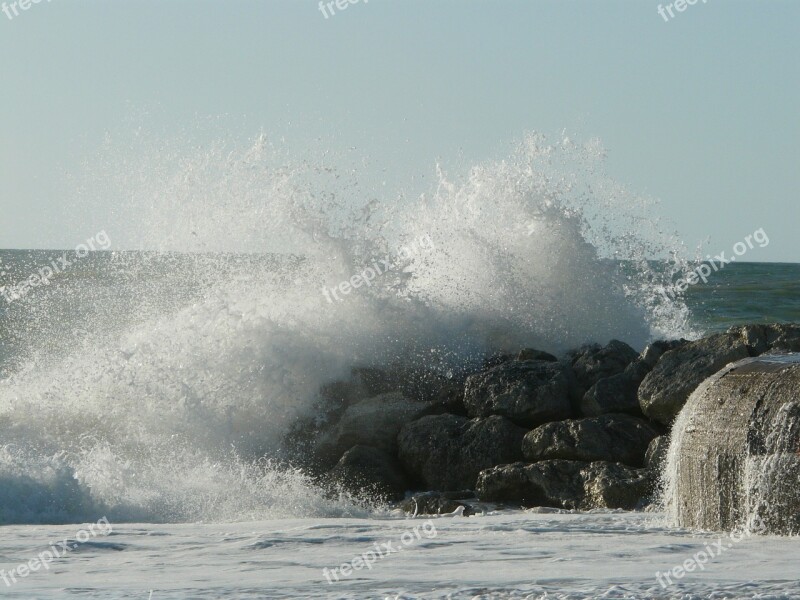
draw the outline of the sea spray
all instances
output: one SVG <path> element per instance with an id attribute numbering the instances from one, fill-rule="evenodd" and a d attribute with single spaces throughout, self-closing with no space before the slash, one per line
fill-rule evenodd
<path id="1" fill-rule="evenodd" d="M 686 312 L 680 303 L 660 305 L 651 286 L 664 284 L 664 275 L 648 269 L 649 252 L 671 250 L 672 238 L 638 237 L 635 231 L 653 226 L 652 209 L 619 186 L 597 175 L 601 168 L 599 146 L 530 135 L 506 159 L 474 166 L 464 177 L 453 179 L 440 168 L 436 186 L 414 199 L 377 197 L 352 174 L 343 177 L 326 161 L 290 160 L 261 136 L 248 147 L 221 141 L 198 153 L 194 147 L 138 141 L 105 147 L 100 168 L 88 171 L 74 215 L 104 215 L 103 225 L 118 247 L 138 250 L 88 262 L 85 273 L 26 300 L 25 310 L 15 306 L 8 327 L 26 343 L 16 358 L 14 380 L 0 384 L 0 515 L 2 522 L 51 522 L 89 519 L 99 510 L 115 522 L 255 519 L 268 517 L 360 514 L 363 508 L 346 496 L 332 497 L 316 489 L 307 475 L 294 469 L 281 443 L 293 422 L 313 416 L 321 385 L 347 376 L 352 367 L 418 363 L 447 375 L 471 367 L 495 350 L 528 345 L 556 352 L 587 342 L 622 338 L 640 347 L 652 335 L 685 333 Z M 431 250 L 398 260 L 396 267 L 339 303 L 329 303 L 319 294 L 423 235 L 432 240 Z M 108 197 L 123 199 L 113 212 L 102 206 Z"/>

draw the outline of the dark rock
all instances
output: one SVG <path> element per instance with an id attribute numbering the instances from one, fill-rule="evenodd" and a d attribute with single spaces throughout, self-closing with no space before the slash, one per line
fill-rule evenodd
<path id="1" fill-rule="evenodd" d="M 326 414 L 334 419 L 338 419 L 347 407 L 358 400 L 365 398 L 364 391 L 357 383 L 350 381 L 335 381 L 324 385 L 320 389 L 320 408 L 324 410 Z"/>
<path id="2" fill-rule="evenodd" d="M 580 396 L 600 380 L 623 372 L 627 366 L 633 362 L 638 357 L 638 353 L 626 343 L 616 340 L 612 340 L 604 348 L 597 345 L 586 346 L 573 354 L 571 364 L 579 387 L 582 391 Z"/>
<path id="3" fill-rule="evenodd" d="M 618 414 L 609 414 L 597 417 L 548 423 L 528 432 L 523 441 L 523 454 L 526 460 L 533 462 L 554 459 L 559 459 L 589 462 L 598 461 L 620 462 L 635 467 L 642 467 L 648 446 L 659 433 L 646 422 L 628 415 Z"/>
<path id="4" fill-rule="evenodd" d="M 382 369 L 359 367 L 352 369 L 352 378 L 350 385 L 359 392 L 359 399 L 371 397 L 395 391 L 401 392 L 405 397 L 415 401 L 457 406 L 463 406 L 464 376 L 454 376 L 448 377 L 423 367 L 397 365 L 386 369 Z"/>
<path id="5" fill-rule="evenodd" d="M 376 368 L 364 367 L 353 367 L 351 370 L 351 379 L 352 385 L 357 386 L 362 392 L 362 397 L 372 397 L 398 390 L 400 379 L 394 372 Z"/>
<path id="6" fill-rule="evenodd" d="M 640 505 L 649 492 L 649 481 L 645 469 L 634 469 L 618 463 L 598 462 L 589 463 L 576 461 L 550 460 L 532 464 L 518 463 L 498 466 L 480 473 L 477 483 L 477 495 L 482 501 L 519 503 L 523 507 L 544 506 L 568 509 L 619 508 L 630 510 Z"/>
<path id="7" fill-rule="evenodd" d="M 389 500 L 398 500 L 403 498 L 409 486 L 404 473 L 398 462 L 383 450 L 371 447 L 358 445 L 346 451 L 337 464 L 325 477 L 326 483 L 342 487 L 357 497 L 378 498 Z"/>
<path id="8" fill-rule="evenodd" d="M 571 461 L 554 460 L 530 464 L 519 462 L 498 466 L 482 471 L 478 477 L 476 488 L 477 495 L 481 501 L 518 503 L 525 507 L 544 506 L 573 509 L 579 506 L 584 496 L 583 481 L 580 471 L 585 464 Z"/>
<path id="9" fill-rule="evenodd" d="M 638 389 L 641 383 L 651 368 L 644 360 L 638 359 L 632 363 L 621 373 L 599 380 L 584 394 L 580 404 L 580 413 L 586 416 L 596 416 L 608 413 L 624 413 L 640 417 L 642 414 L 638 399 Z"/>
<path id="10" fill-rule="evenodd" d="M 451 491 L 435 492 L 443 498 L 447 499 L 460 500 L 464 500 L 477 499 L 474 490 L 455 490 Z"/>
<path id="11" fill-rule="evenodd" d="M 359 445 L 375 447 L 390 454 L 396 454 L 396 437 L 403 425 L 421 416 L 430 408 L 429 404 L 411 401 L 396 391 L 356 402 L 345 410 L 340 420 L 319 439 L 316 446 L 316 454 L 323 462 L 327 460 L 333 465 L 350 447 Z"/>
<path id="12" fill-rule="evenodd" d="M 670 435 L 662 435 L 653 439 L 648 447 L 645 457 L 645 466 L 660 475 L 664 469 L 670 442 Z"/>
<path id="13" fill-rule="evenodd" d="M 341 417 L 348 406 L 365 397 L 363 389 L 356 381 L 334 381 L 324 385 L 320 389 L 318 398 L 312 410 L 291 425 L 284 440 L 284 446 L 288 451 L 296 465 L 313 474 L 319 475 L 331 468 L 340 455 L 334 456 L 325 456 L 321 461 L 315 452 L 321 431 L 331 428 Z"/>
<path id="14" fill-rule="evenodd" d="M 681 339 L 679 340 L 661 340 L 653 342 L 647 346 L 640 356 L 640 360 L 647 364 L 650 368 L 654 367 L 662 355 L 667 352 L 674 349 L 679 348 L 689 343 L 688 340 Z"/>
<path id="15" fill-rule="evenodd" d="M 504 416 L 521 425 L 534 426 L 544 422 L 570 417 L 572 412 L 570 400 L 570 379 L 568 371 L 563 364 L 546 361 L 510 361 L 488 370 L 471 376 L 467 379 L 464 400 L 468 415 L 474 417 L 483 417 L 491 415 Z"/>
<path id="16" fill-rule="evenodd" d="M 514 359 L 513 355 L 506 353 L 502 353 L 498 352 L 488 357 L 483 361 L 482 370 L 487 370 L 505 363 Z"/>
<path id="17" fill-rule="evenodd" d="M 399 507 L 404 511 L 411 514 L 424 515 L 434 515 L 449 514 L 455 511 L 460 507 L 464 507 L 463 516 L 469 516 L 476 513 L 471 505 L 460 500 L 471 499 L 475 497 L 473 492 L 467 492 L 463 494 L 455 494 L 464 497 L 454 498 L 446 493 L 434 492 L 424 492 L 426 493 L 416 494 L 400 503 Z"/>
<path id="18" fill-rule="evenodd" d="M 647 500 L 652 488 L 650 474 L 647 469 L 633 469 L 620 463 L 606 462 L 593 462 L 582 471 L 585 495 L 582 504 L 582 509 L 600 508 L 632 510 L 641 507 Z"/>
<path id="19" fill-rule="evenodd" d="M 770 353 L 777 353 L 796 352 L 800 351 L 800 326 L 793 324 L 772 324 L 767 327 L 766 336 L 766 342 Z"/>
<path id="20" fill-rule="evenodd" d="M 665 353 L 653 369 L 644 379 L 638 390 L 639 402 L 643 413 L 649 418 L 666 425 L 670 424 L 681 409 L 690 395 L 700 383 L 730 363 L 749 356 L 748 347 L 739 335 L 729 334 L 718 334 L 695 341 Z"/>
<path id="21" fill-rule="evenodd" d="M 740 337 L 748 347 L 751 356 L 757 356 L 767 352 L 795 352 L 800 351 L 800 326 L 793 324 L 777 323 L 773 324 L 756 324 L 732 327 L 728 330 L 727 334 Z"/>
<path id="22" fill-rule="evenodd" d="M 427 416 L 405 425 L 398 436 L 399 458 L 406 471 L 428 490 L 448 490 L 473 489 L 478 473 L 482 470 L 498 464 L 516 461 L 522 458 L 521 443 L 526 430 L 499 416 L 471 420 L 457 415 L 444 414 Z"/>
<path id="23" fill-rule="evenodd" d="M 522 349 L 517 356 L 518 361 L 540 360 L 552 362 L 556 362 L 559 360 L 554 356 L 546 352 L 529 348 Z"/>
<path id="24" fill-rule="evenodd" d="M 599 343 L 591 343 L 589 344 L 585 344 L 575 349 L 570 350 L 565 353 L 566 358 L 569 363 L 572 364 L 585 355 L 598 352 L 603 348 Z"/>

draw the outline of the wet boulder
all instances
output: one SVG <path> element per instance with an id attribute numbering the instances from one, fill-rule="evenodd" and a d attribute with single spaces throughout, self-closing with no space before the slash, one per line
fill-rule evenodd
<path id="1" fill-rule="evenodd" d="M 568 369 L 561 363 L 542 360 L 509 361 L 469 377 L 466 383 L 464 402 L 468 415 L 472 417 L 503 416 L 518 424 L 531 427 L 549 421 L 567 418 L 572 414 L 570 398 L 571 381 Z"/>
<path id="2" fill-rule="evenodd" d="M 481 472 L 477 480 L 476 491 L 480 501 L 511 503 L 518 504 L 525 507 L 542 506 L 571 509 L 578 508 L 584 496 L 583 481 L 580 471 L 584 464 L 571 461 L 554 460 L 530 464 L 521 462 L 499 465 Z"/>
<path id="3" fill-rule="evenodd" d="M 524 348 L 518 353 L 517 358 L 518 361 L 540 360 L 551 362 L 556 362 L 559 360 L 555 356 L 549 353 L 531 348 Z"/>
<path id="4" fill-rule="evenodd" d="M 682 347 L 690 342 L 682 338 L 678 340 L 661 340 L 653 342 L 644 349 L 639 358 L 643 362 L 651 368 L 655 366 L 663 354 L 667 352 Z"/>
<path id="5" fill-rule="evenodd" d="M 642 415 L 638 399 L 638 389 L 641 383 L 651 368 L 644 360 L 637 360 L 632 363 L 621 373 L 599 380 L 586 392 L 581 400 L 580 407 L 581 414 L 585 416 L 596 416 L 609 413 L 624 413 L 638 416 Z"/>
<path id="6" fill-rule="evenodd" d="M 405 475 L 396 459 L 384 451 L 376 448 L 360 445 L 353 447 L 346 451 L 333 469 L 327 473 L 324 479 L 329 487 L 341 487 L 355 496 L 372 499 L 397 500 L 404 498 L 406 490 L 410 488 Z"/>
<path id="7" fill-rule="evenodd" d="M 746 343 L 750 351 L 751 356 L 757 356 L 767 352 L 774 353 L 800 352 L 800 325 L 789 323 L 775 323 L 773 324 L 752 324 L 732 327 L 726 333 L 740 338 Z"/>
<path id="8" fill-rule="evenodd" d="M 650 501 L 652 486 L 651 475 L 647 469 L 634 469 L 621 463 L 607 462 L 593 462 L 582 470 L 584 481 L 584 496 L 581 508 L 586 509 L 598 508 L 631 510 L 641 508 Z"/>
<path id="9" fill-rule="evenodd" d="M 576 379 L 580 397 L 600 380 L 622 373 L 639 355 L 630 345 L 618 340 L 612 340 L 605 346 L 593 345 L 585 346 L 571 353 L 571 366 Z"/>
<path id="10" fill-rule="evenodd" d="M 523 454 L 526 460 L 533 462 L 545 460 L 556 459 L 591 462 L 596 461 L 620 462 L 635 467 L 643 467 L 648 444 L 658 435 L 657 431 L 644 420 L 624 414 L 609 414 L 596 417 L 548 423 L 528 432 L 523 441 Z"/>
<path id="11" fill-rule="evenodd" d="M 405 425 L 398 436 L 398 455 L 405 470 L 425 489 L 441 491 L 473 489 L 479 471 L 498 464 L 516 461 L 522 458 L 521 443 L 526 430 L 499 416 L 493 416 L 482 419 L 469 419 L 456 414 L 429 415 Z"/>
<path id="12" fill-rule="evenodd" d="M 475 514 L 475 510 L 468 501 L 476 499 L 473 491 L 462 491 L 460 492 L 427 492 L 416 494 L 400 503 L 399 507 L 404 511 L 412 515 L 447 515 L 455 512 L 463 506 L 463 516 L 468 516 Z"/>
<path id="13" fill-rule="evenodd" d="M 399 392 L 405 397 L 415 401 L 441 405 L 451 412 L 463 413 L 464 378 L 444 375 L 419 365 L 394 365 L 385 369 L 358 367 L 352 369 L 350 386 L 361 391 L 361 398 L 371 397 L 392 392 Z"/>
<path id="14" fill-rule="evenodd" d="M 624 413 L 636 416 L 643 416 L 639 401 L 638 390 L 642 382 L 665 352 L 684 346 L 688 341 L 682 339 L 669 341 L 654 341 L 646 347 L 636 360 L 632 362 L 620 373 L 600 379 L 585 392 L 580 403 L 580 413 L 585 416 L 596 416 L 609 413 Z"/>
<path id="15" fill-rule="evenodd" d="M 717 334 L 687 344 L 667 352 L 662 356 L 653 369 L 644 379 L 638 390 L 638 396 L 641 409 L 645 416 L 666 425 L 670 424 L 699 384 L 728 364 L 749 356 L 748 346 L 739 334 Z"/>
<path id="16" fill-rule="evenodd" d="M 403 425 L 423 415 L 431 409 L 429 404 L 410 400 L 398 392 L 391 392 L 355 402 L 346 408 L 341 417 L 332 427 L 324 432 L 316 444 L 315 453 L 321 461 L 335 464 L 346 451 L 354 446 L 368 446 L 380 449 L 390 454 L 396 454 L 396 437 Z"/>
<path id="17" fill-rule="evenodd" d="M 670 439 L 670 435 L 662 435 L 653 439 L 649 445 L 645 457 L 645 466 L 659 475 L 663 472 L 669 448 Z"/>
<path id="18" fill-rule="evenodd" d="M 645 469 L 634 469 L 619 463 L 548 460 L 531 464 L 521 462 L 498 466 L 481 472 L 477 484 L 477 493 L 480 501 L 512 503 L 526 507 L 543 506 L 567 509 L 619 508 L 630 510 L 642 505 L 649 493 L 649 480 Z"/>

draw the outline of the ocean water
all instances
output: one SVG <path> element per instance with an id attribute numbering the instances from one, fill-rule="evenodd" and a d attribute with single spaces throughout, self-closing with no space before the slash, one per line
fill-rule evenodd
<path id="1" fill-rule="evenodd" d="M 796 320 L 796 265 L 732 264 L 674 301 L 658 293 L 692 266 L 687 251 L 655 214 L 653 204 L 603 175 L 603 150 L 596 142 L 526 136 L 509 156 L 450 173 L 437 166 L 433 183 L 421 192 L 387 191 L 351 166 L 335 168 L 330 157 L 289 161 L 262 136 L 245 143 L 224 141 L 210 148 L 149 142 L 113 143 L 81 183 L 74 214 L 105 216 L 83 239 L 108 239 L 108 251 L 78 258 L 74 251 L 0 251 L 0 283 L 20 296 L 0 301 L 0 589 L 11 598 L 150 598 L 209 598 L 632 598 L 649 597 L 800 598 L 793 571 L 800 553 L 796 540 L 761 538 L 744 540 L 704 569 L 662 589 L 654 575 L 683 562 L 714 536 L 674 529 L 660 513 L 595 512 L 583 514 L 516 512 L 436 519 L 436 537 L 424 538 L 341 581 L 329 584 L 322 572 L 424 523 L 350 496 L 325 494 L 299 469 L 282 442 L 296 420 L 315 416 L 320 386 L 346 376 L 354 366 L 392 367 L 422 364 L 449 377 L 480 362 L 488 353 L 527 346 L 554 352 L 617 337 L 641 349 L 650 339 L 697 336 L 742 322 Z M 91 539 L 49 564 L 6 586 L 1 576 L 47 550 L 51 541 L 79 539 L 79 530 L 105 517 L 114 528 L 110 535 Z M 23 290 L 18 285 L 60 258 L 71 263 L 44 284 Z M 115 213 L 103 209 L 109 197 L 125 198 Z M 653 255 L 675 257 L 670 263 L 652 262 Z"/>
<path id="2" fill-rule="evenodd" d="M 728 265 L 713 275 L 705 285 L 701 282 L 687 290 L 685 301 L 691 312 L 693 321 L 700 328 L 708 332 L 723 330 L 731 326 L 745 323 L 800 322 L 800 265 L 788 263 L 737 263 Z"/>

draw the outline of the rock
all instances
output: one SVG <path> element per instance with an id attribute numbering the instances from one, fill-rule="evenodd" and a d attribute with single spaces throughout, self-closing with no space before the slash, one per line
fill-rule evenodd
<path id="1" fill-rule="evenodd" d="M 486 358 L 483 362 L 481 370 L 487 370 L 500 365 L 506 362 L 514 360 L 514 356 L 510 354 L 503 352 L 497 352 Z"/>
<path id="2" fill-rule="evenodd" d="M 755 324 L 733 327 L 728 330 L 726 334 L 739 337 L 748 346 L 751 356 L 757 356 L 767 352 L 795 352 L 800 351 L 800 326 L 788 323 L 777 323 L 773 324 Z"/>
<path id="3" fill-rule="evenodd" d="M 748 347 L 740 336 L 731 334 L 718 334 L 695 341 L 665 353 L 653 369 L 644 379 L 638 390 L 639 403 L 643 413 L 649 418 L 669 426 L 690 395 L 701 382 L 730 363 L 749 356 Z"/>
<path id="4" fill-rule="evenodd" d="M 731 531 L 737 528 L 747 528 L 758 533 L 800 535 L 800 417 L 800 354 L 780 356 L 767 355 L 737 362 L 706 381 L 695 391 L 674 424 L 673 436 L 675 446 L 666 467 L 666 502 L 668 514 L 679 527 Z"/>
<path id="5" fill-rule="evenodd" d="M 348 406 L 364 398 L 363 389 L 357 382 L 340 380 L 331 382 L 321 386 L 318 398 L 312 410 L 291 425 L 284 439 L 284 447 L 289 451 L 293 458 L 293 462 L 304 469 L 315 474 L 320 474 L 326 471 L 335 463 L 339 456 L 325 456 L 321 462 L 315 451 L 322 429 L 329 428 L 339 420 Z"/>
<path id="6" fill-rule="evenodd" d="M 469 516 L 476 513 L 474 508 L 469 504 L 460 500 L 465 500 L 474 499 L 474 493 L 470 491 L 466 491 L 458 494 L 452 494 L 437 492 L 428 492 L 417 494 L 403 501 L 399 506 L 404 511 L 410 514 L 425 515 L 440 515 L 453 513 L 460 507 L 464 507 L 463 516 Z"/>
<path id="7" fill-rule="evenodd" d="M 769 353 L 779 353 L 796 352 L 800 351 L 800 326 L 793 324 L 774 324 L 766 326 L 765 339 Z"/>
<path id="8" fill-rule="evenodd" d="M 501 417 L 497 416 L 472 420 L 456 415 L 443 414 L 426 416 L 405 425 L 398 436 L 398 455 L 403 466 L 425 489 L 445 491 L 450 490 L 473 489 L 479 472 L 485 468 L 522 459 L 521 443 L 526 430 Z"/>
<path id="9" fill-rule="evenodd" d="M 650 473 L 645 469 L 633 469 L 619 463 L 607 462 L 593 462 L 581 472 L 584 478 L 584 498 L 582 504 L 583 509 L 599 508 L 632 510 L 641 507 L 647 500 L 652 488 Z"/>
<path id="10" fill-rule="evenodd" d="M 366 446 L 359 445 L 351 448 L 344 454 L 334 468 L 324 477 L 329 486 L 337 484 L 357 497 L 378 498 L 389 500 L 399 500 L 405 496 L 405 492 L 409 487 L 406 477 L 397 461 L 383 450 Z"/>
<path id="11" fill-rule="evenodd" d="M 532 464 L 518 463 L 498 466 L 481 472 L 477 482 L 477 491 L 480 501 L 519 503 L 523 507 L 544 506 L 568 509 L 619 508 L 630 510 L 640 505 L 649 492 L 649 481 L 645 469 L 634 469 L 618 463 L 549 460 Z"/>
<path id="12" fill-rule="evenodd" d="M 662 340 L 653 342 L 647 346 L 640 356 L 640 360 L 647 364 L 650 368 L 654 367 L 662 355 L 667 352 L 674 349 L 679 348 L 689 343 L 688 340 L 681 339 L 668 341 Z"/>
<path id="13" fill-rule="evenodd" d="M 621 373 L 638 357 L 638 353 L 626 343 L 616 340 L 612 340 L 604 348 L 597 345 L 585 346 L 572 354 L 572 369 L 574 373 L 579 387 L 582 391 L 580 396 L 600 380 Z"/>
<path id="14" fill-rule="evenodd" d="M 649 444 L 645 457 L 645 466 L 659 475 L 663 472 L 669 448 L 670 440 L 670 435 L 663 435 L 655 438 Z"/>
<path id="15" fill-rule="evenodd" d="M 556 362 L 559 360 L 554 356 L 546 352 L 529 348 L 522 349 L 517 356 L 518 361 L 540 360 L 552 362 Z"/>
<path id="16" fill-rule="evenodd" d="M 396 365 L 386 369 L 358 367 L 352 369 L 351 387 L 359 391 L 361 399 L 395 391 L 414 401 L 441 404 L 463 412 L 464 377 L 446 377 L 429 369 L 418 366 Z"/>
<path id="17" fill-rule="evenodd" d="M 323 462 L 335 463 L 351 447 L 360 445 L 373 447 L 391 454 L 396 454 L 396 437 L 403 425 L 417 418 L 431 408 L 429 404 L 411 401 L 398 392 L 392 392 L 356 402 L 345 410 L 340 419 L 334 426 L 324 433 L 317 443 L 315 453 Z"/>
<path id="18" fill-rule="evenodd" d="M 638 399 L 638 389 L 641 383 L 651 368 L 649 364 L 640 358 L 632 363 L 621 373 L 599 380 L 586 392 L 581 400 L 580 407 L 581 414 L 585 416 L 596 416 L 608 413 L 624 413 L 640 417 L 642 414 Z"/>
<path id="19" fill-rule="evenodd" d="M 538 361 L 510 361 L 483 372 L 471 376 L 467 379 L 464 400 L 468 416 L 474 417 L 485 417 L 491 415 L 504 416 L 521 425 L 534 426 L 548 421 L 566 418 L 572 415 L 570 399 L 570 379 L 568 370 L 560 363 L 536 360 Z"/>
<path id="20" fill-rule="evenodd" d="M 773 353 L 800 351 L 800 326 L 795 324 L 756 324 L 733 327 L 723 334 L 718 334 L 692 342 L 679 341 L 670 343 L 679 345 L 664 353 L 651 372 L 643 381 L 638 392 L 640 406 L 645 415 L 666 425 L 670 424 L 690 395 L 701 382 L 732 362 L 768 352 Z"/>
<path id="21" fill-rule="evenodd" d="M 525 435 L 522 447 L 525 459 L 532 462 L 554 459 L 558 459 L 589 462 L 600 461 L 618 462 L 637 467 L 644 466 L 645 454 L 650 443 L 659 433 L 643 420 L 628 415 L 618 414 L 609 414 L 597 417 L 548 423 L 537 428 Z"/>
<path id="22" fill-rule="evenodd" d="M 580 471 L 584 464 L 571 461 L 553 460 L 530 464 L 519 462 L 498 466 L 482 471 L 477 478 L 476 492 L 481 501 L 496 502 L 514 502 L 526 507 L 543 506 L 572 509 L 578 508 L 584 496 L 583 483 Z"/>
<path id="23" fill-rule="evenodd" d="M 354 382 L 340 380 L 331 382 L 322 386 L 319 393 L 320 399 L 329 409 L 341 408 L 342 412 L 349 404 L 364 398 L 362 390 Z"/>

